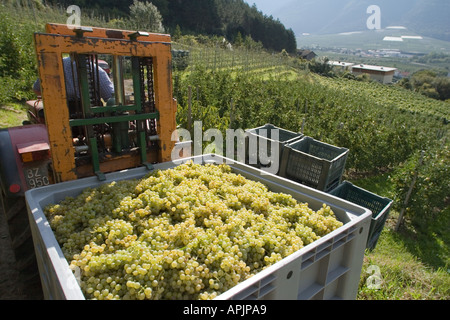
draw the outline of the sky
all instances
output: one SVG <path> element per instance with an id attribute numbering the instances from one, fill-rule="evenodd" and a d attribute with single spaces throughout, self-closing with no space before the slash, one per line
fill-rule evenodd
<path id="1" fill-rule="evenodd" d="M 277 1 L 271 0 L 243 0 L 252 7 L 254 3 L 260 12 L 261 11 L 264 15 L 270 16 L 272 15 L 275 20 L 279 18 L 280 22 L 284 24 L 287 29 L 294 27 L 288 23 L 290 22 L 288 21 L 283 21 L 283 19 L 281 16 L 277 16 L 277 12 L 286 5 L 292 2 L 294 0 L 275 0 Z"/>
<path id="2" fill-rule="evenodd" d="M 243 0 L 251 6 L 256 3 L 257 8 L 265 13 L 266 9 L 268 11 L 272 11 L 273 13 L 274 9 L 275 9 L 288 3 L 292 1 L 290 0 L 279 0 L 275 1 L 271 0 Z"/>

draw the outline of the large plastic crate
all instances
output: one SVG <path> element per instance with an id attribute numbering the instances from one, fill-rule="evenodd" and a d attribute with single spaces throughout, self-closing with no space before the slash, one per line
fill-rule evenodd
<path id="1" fill-rule="evenodd" d="M 319 141 L 307 136 L 299 140 L 284 146 L 280 170 L 280 176 L 284 177 L 319 190 L 327 192 L 338 186 L 341 181 L 349 151 L 347 148 L 338 147 Z"/>
<path id="2" fill-rule="evenodd" d="M 341 198 L 366 208 L 372 211 L 372 218 L 368 237 L 367 246 L 368 250 L 373 250 L 375 248 L 389 214 L 393 201 L 388 198 L 380 196 L 357 186 L 347 181 L 344 181 L 336 188 L 329 192 L 330 194 Z"/>
<path id="3" fill-rule="evenodd" d="M 276 165 L 277 171 L 270 173 L 276 174 L 279 172 L 283 150 L 283 146 L 298 140 L 305 135 L 277 127 L 272 124 L 266 124 L 263 126 L 246 130 L 246 164 L 248 164 L 263 169 L 273 165 L 272 163 L 263 163 L 260 158 L 262 147 L 266 148 L 267 156 L 271 156 L 272 145 L 276 146 L 279 153 L 278 162 Z M 277 138 L 272 135 L 272 130 L 278 130 L 278 136 Z M 261 130 L 266 130 L 265 133 Z M 255 163 L 251 163 L 252 160 Z"/>
<path id="4" fill-rule="evenodd" d="M 163 170 L 175 167 L 182 161 L 193 160 L 197 163 L 205 163 L 212 162 L 229 164 L 233 171 L 251 180 L 263 182 L 272 192 L 282 192 L 290 194 L 299 201 L 307 202 L 311 209 L 316 210 L 320 209 L 324 203 L 330 206 L 338 218 L 344 225 L 318 240 L 308 245 L 286 258 L 260 272 L 217 297 L 218 300 L 307 299 L 355 299 L 357 295 L 364 255 L 370 223 L 371 211 L 365 208 L 331 195 L 299 184 L 272 174 L 262 174 L 262 170 L 216 155 L 203 155 L 182 160 L 154 165 L 155 169 Z M 26 191 L 26 198 L 31 227 L 45 299 L 60 299 L 81 300 L 85 299 L 74 274 L 70 270 L 67 262 L 42 210 L 48 205 L 59 202 L 68 196 L 76 196 L 88 187 L 96 187 L 102 184 L 121 180 L 138 179 L 149 173 L 144 167 L 105 175 L 106 181 L 99 181 L 96 176 Z"/>

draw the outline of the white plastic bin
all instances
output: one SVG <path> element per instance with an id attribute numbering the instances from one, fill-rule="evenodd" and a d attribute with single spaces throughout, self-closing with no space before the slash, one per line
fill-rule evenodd
<path id="1" fill-rule="evenodd" d="M 352 299 L 356 298 L 372 214 L 370 210 L 323 192 L 275 175 L 264 173 L 259 169 L 216 155 L 204 155 L 184 159 L 201 163 L 212 162 L 229 164 L 233 171 L 242 175 L 249 179 L 262 182 L 272 191 L 288 193 L 299 201 L 307 202 L 311 209 L 316 210 L 320 209 L 324 203 L 330 206 L 338 219 L 345 224 L 331 233 L 310 244 L 217 297 L 218 300 L 268 299 Z M 121 180 L 138 179 L 149 173 L 145 167 L 106 174 L 106 181 L 99 181 L 96 176 L 26 191 L 26 199 L 34 243 L 45 299 L 85 299 L 74 274 L 70 270 L 68 264 L 45 216 L 43 210 L 47 205 L 59 202 L 68 196 L 76 196 L 86 188 Z M 163 170 L 175 167 L 178 163 L 168 162 L 154 165 L 154 168 Z"/>

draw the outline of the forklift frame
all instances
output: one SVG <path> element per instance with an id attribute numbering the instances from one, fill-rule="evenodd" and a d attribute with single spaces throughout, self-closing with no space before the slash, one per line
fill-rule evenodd
<path id="1" fill-rule="evenodd" d="M 176 129 L 176 100 L 173 99 L 171 70 L 172 66 L 171 47 L 171 40 L 169 35 L 100 28 L 85 27 L 73 29 L 61 24 L 46 24 L 46 33 L 36 33 L 34 37 L 41 84 L 41 89 L 52 160 L 54 183 L 72 180 L 95 174 L 102 180 L 104 173 L 116 171 L 144 165 L 151 169 L 151 162 L 165 162 L 171 160 L 171 152 L 175 145 L 171 135 Z M 86 75 L 80 67 L 81 99 L 84 115 L 84 119 L 70 119 L 65 83 L 62 56 L 68 53 L 82 58 L 92 55 L 103 54 L 132 57 L 134 104 L 124 105 L 120 90 L 116 90 L 116 105 L 90 106 Z M 91 164 L 76 167 L 71 127 L 82 126 L 91 126 L 103 123 L 117 123 L 135 121 L 139 124 L 149 119 L 158 119 L 157 134 L 159 141 L 159 151 L 156 157 L 147 151 L 145 131 L 138 127 L 138 136 L 139 154 L 122 154 L 100 162 L 95 137 L 90 135 L 88 139 Z M 139 58 L 152 58 L 154 78 L 154 90 L 155 112 L 145 112 L 141 98 L 141 88 L 137 74 L 139 66 Z M 107 117 L 94 117 L 108 111 Z M 123 111 L 132 111 L 124 115 Z"/>

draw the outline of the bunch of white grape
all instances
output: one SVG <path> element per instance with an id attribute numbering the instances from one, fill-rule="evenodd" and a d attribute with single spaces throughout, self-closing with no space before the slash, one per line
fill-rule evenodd
<path id="1" fill-rule="evenodd" d="M 232 173 L 229 165 L 197 164 L 189 162 L 169 170 L 155 171 L 140 180 L 131 180 L 109 183 L 96 188 L 88 188 L 75 198 L 67 198 L 59 203 L 46 207 L 45 212 L 53 231 L 72 270 L 79 269 L 81 276 L 80 286 L 87 299 L 212 299 L 319 238 L 343 225 L 326 204 L 318 211 L 311 210 L 306 203 L 300 203 L 290 195 L 272 192 L 262 183 L 249 180 L 240 175 Z"/>

